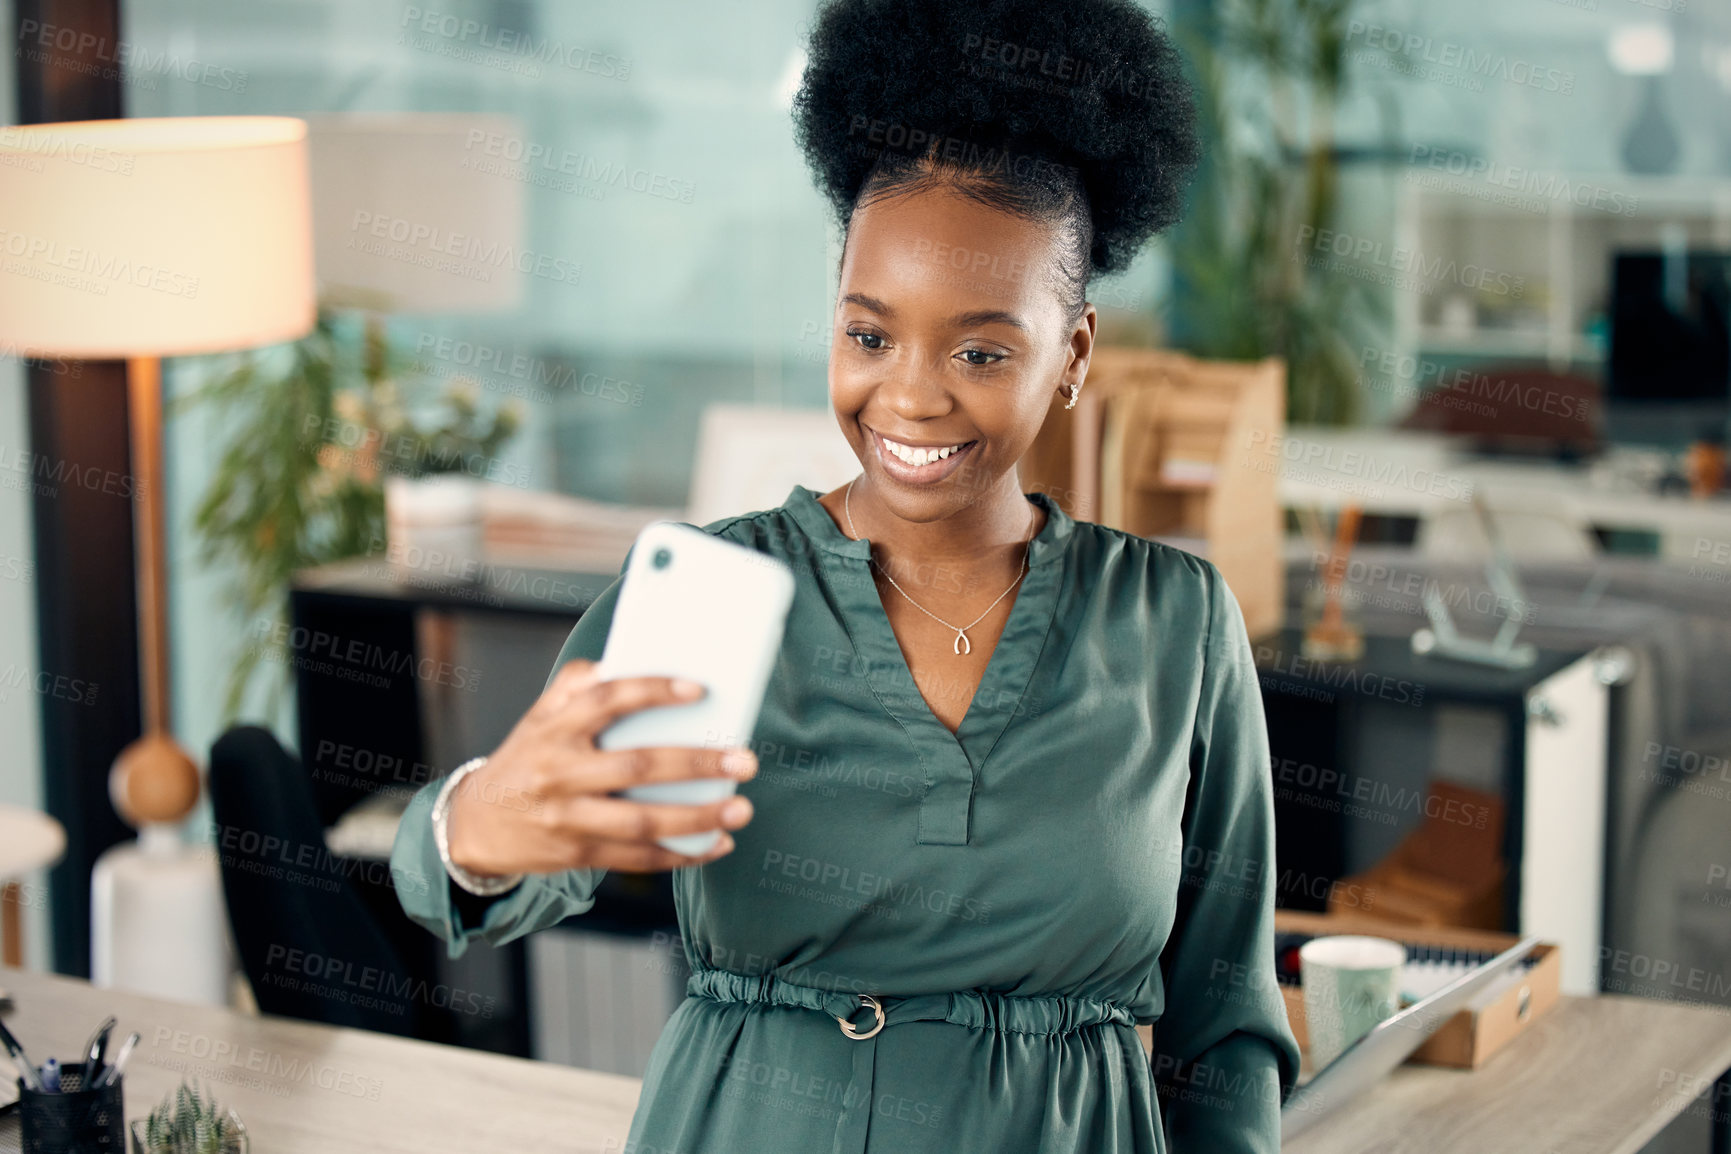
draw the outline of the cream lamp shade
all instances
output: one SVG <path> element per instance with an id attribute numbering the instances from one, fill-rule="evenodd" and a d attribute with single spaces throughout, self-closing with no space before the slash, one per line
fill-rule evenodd
<path id="1" fill-rule="evenodd" d="M 452 113 L 357 113 L 308 117 L 316 267 L 321 297 L 333 304 L 387 313 L 475 313 L 510 309 L 521 303 L 525 263 L 534 258 L 523 250 L 525 182 L 537 178 L 541 166 L 526 162 L 524 134 L 516 119 L 495 115 Z"/>
<path id="2" fill-rule="evenodd" d="M 265 345 L 299 338 L 313 326 L 315 308 L 305 122 L 296 118 L 236 116 L 74 122 L 0 128 L 0 348 L 16 354 L 95 359 L 185 355 Z"/>

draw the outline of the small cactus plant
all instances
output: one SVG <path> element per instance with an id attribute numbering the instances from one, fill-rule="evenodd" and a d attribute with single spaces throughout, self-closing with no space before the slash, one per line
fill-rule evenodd
<path id="1" fill-rule="evenodd" d="M 195 1082 L 183 1082 L 176 1091 L 165 1097 L 146 1119 L 133 1125 L 134 1154 L 248 1154 L 249 1144 L 244 1125 L 232 1110 L 223 1108 Z"/>

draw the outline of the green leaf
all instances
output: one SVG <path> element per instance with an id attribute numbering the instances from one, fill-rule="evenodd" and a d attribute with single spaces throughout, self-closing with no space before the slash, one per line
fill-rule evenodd
<path id="1" fill-rule="evenodd" d="M 494 457 L 518 427 L 517 413 L 507 404 L 482 413 L 478 389 L 444 388 L 422 374 L 399 380 L 405 358 L 389 346 L 382 324 L 356 326 L 321 308 L 313 332 L 293 345 L 242 354 L 214 380 L 169 405 L 171 416 L 203 406 L 226 435 L 212 477 L 195 504 L 192 523 L 201 564 L 230 567 L 235 574 L 222 599 L 246 623 L 244 644 L 234 658 L 224 690 L 223 717 L 232 722 L 262 671 L 270 671 L 266 696 L 273 710 L 290 684 L 290 668 L 272 625 L 287 618 L 289 583 L 300 569 L 370 553 L 385 537 L 383 475 L 393 471 L 415 476 L 464 469 Z M 424 428 L 407 416 L 411 403 L 437 398 L 445 405 L 440 418 Z"/>
<path id="2" fill-rule="evenodd" d="M 1220 0 L 1214 35 L 1184 41 L 1196 78 L 1198 120 L 1208 156 L 1192 192 L 1190 214 L 1173 232 L 1171 254 L 1184 294 L 1175 303 L 1184 320 L 1181 343 L 1198 356 L 1233 359 L 1280 356 L 1287 364 L 1289 422 L 1349 423 L 1357 417 L 1359 397 L 1355 345 L 1372 339 L 1388 304 L 1362 283 L 1301 259 L 1293 243 L 1304 225 L 1316 230 L 1335 227 L 1339 180 L 1333 129 L 1334 108 L 1344 84 L 1346 33 L 1356 0 Z"/>

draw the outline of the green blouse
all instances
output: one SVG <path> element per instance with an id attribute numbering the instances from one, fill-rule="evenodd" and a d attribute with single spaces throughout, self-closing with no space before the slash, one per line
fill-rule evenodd
<path id="1" fill-rule="evenodd" d="M 796 485 L 781 508 L 714 521 L 704 531 L 786 560 L 797 590 L 753 742 L 761 772 L 742 787 L 757 811 L 725 858 L 673 873 L 681 938 L 694 975 L 653 1051 L 624 1154 L 956 1154 L 1230 1154 L 1278 1151 L 1278 1106 L 1291 1089 L 1299 1058 L 1273 974 L 1273 801 L 1259 688 L 1239 608 L 1213 565 L 1174 548 L 1069 517 L 1042 493 L 1028 496 L 1048 513 L 998 645 L 957 734 L 949 733 L 916 689 L 871 575 L 867 540 L 847 539 L 809 490 Z M 537 876 L 484 905 L 414 878 L 444 878 L 428 824 L 436 781 L 419 791 L 401 825 L 391 863 L 405 912 L 461 952 L 472 938 L 504 943 L 591 908 L 600 870 Z M 616 580 L 575 625 L 558 661 L 601 656 L 619 586 Z M 1133 1025 L 1153 1024 L 1151 1061 Z"/>

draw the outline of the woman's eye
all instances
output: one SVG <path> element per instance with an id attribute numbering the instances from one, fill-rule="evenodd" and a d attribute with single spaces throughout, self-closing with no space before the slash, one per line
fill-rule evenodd
<path id="1" fill-rule="evenodd" d="M 883 339 L 881 335 L 861 330 L 848 330 L 846 335 L 854 339 L 865 349 L 874 350 L 881 348 Z M 880 342 L 875 344 L 869 342 Z"/>
<path id="2" fill-rule="evenodd" d="M 960 355 L 966 359 L 965 363 L 973 367 L 983 367 L 1004 359 L 1004 354 L 989 352 L 985 350 L 969 348 L 971 349 L 964 349 Z M 972 359 L 977 357 L 982 359 Z"/>

